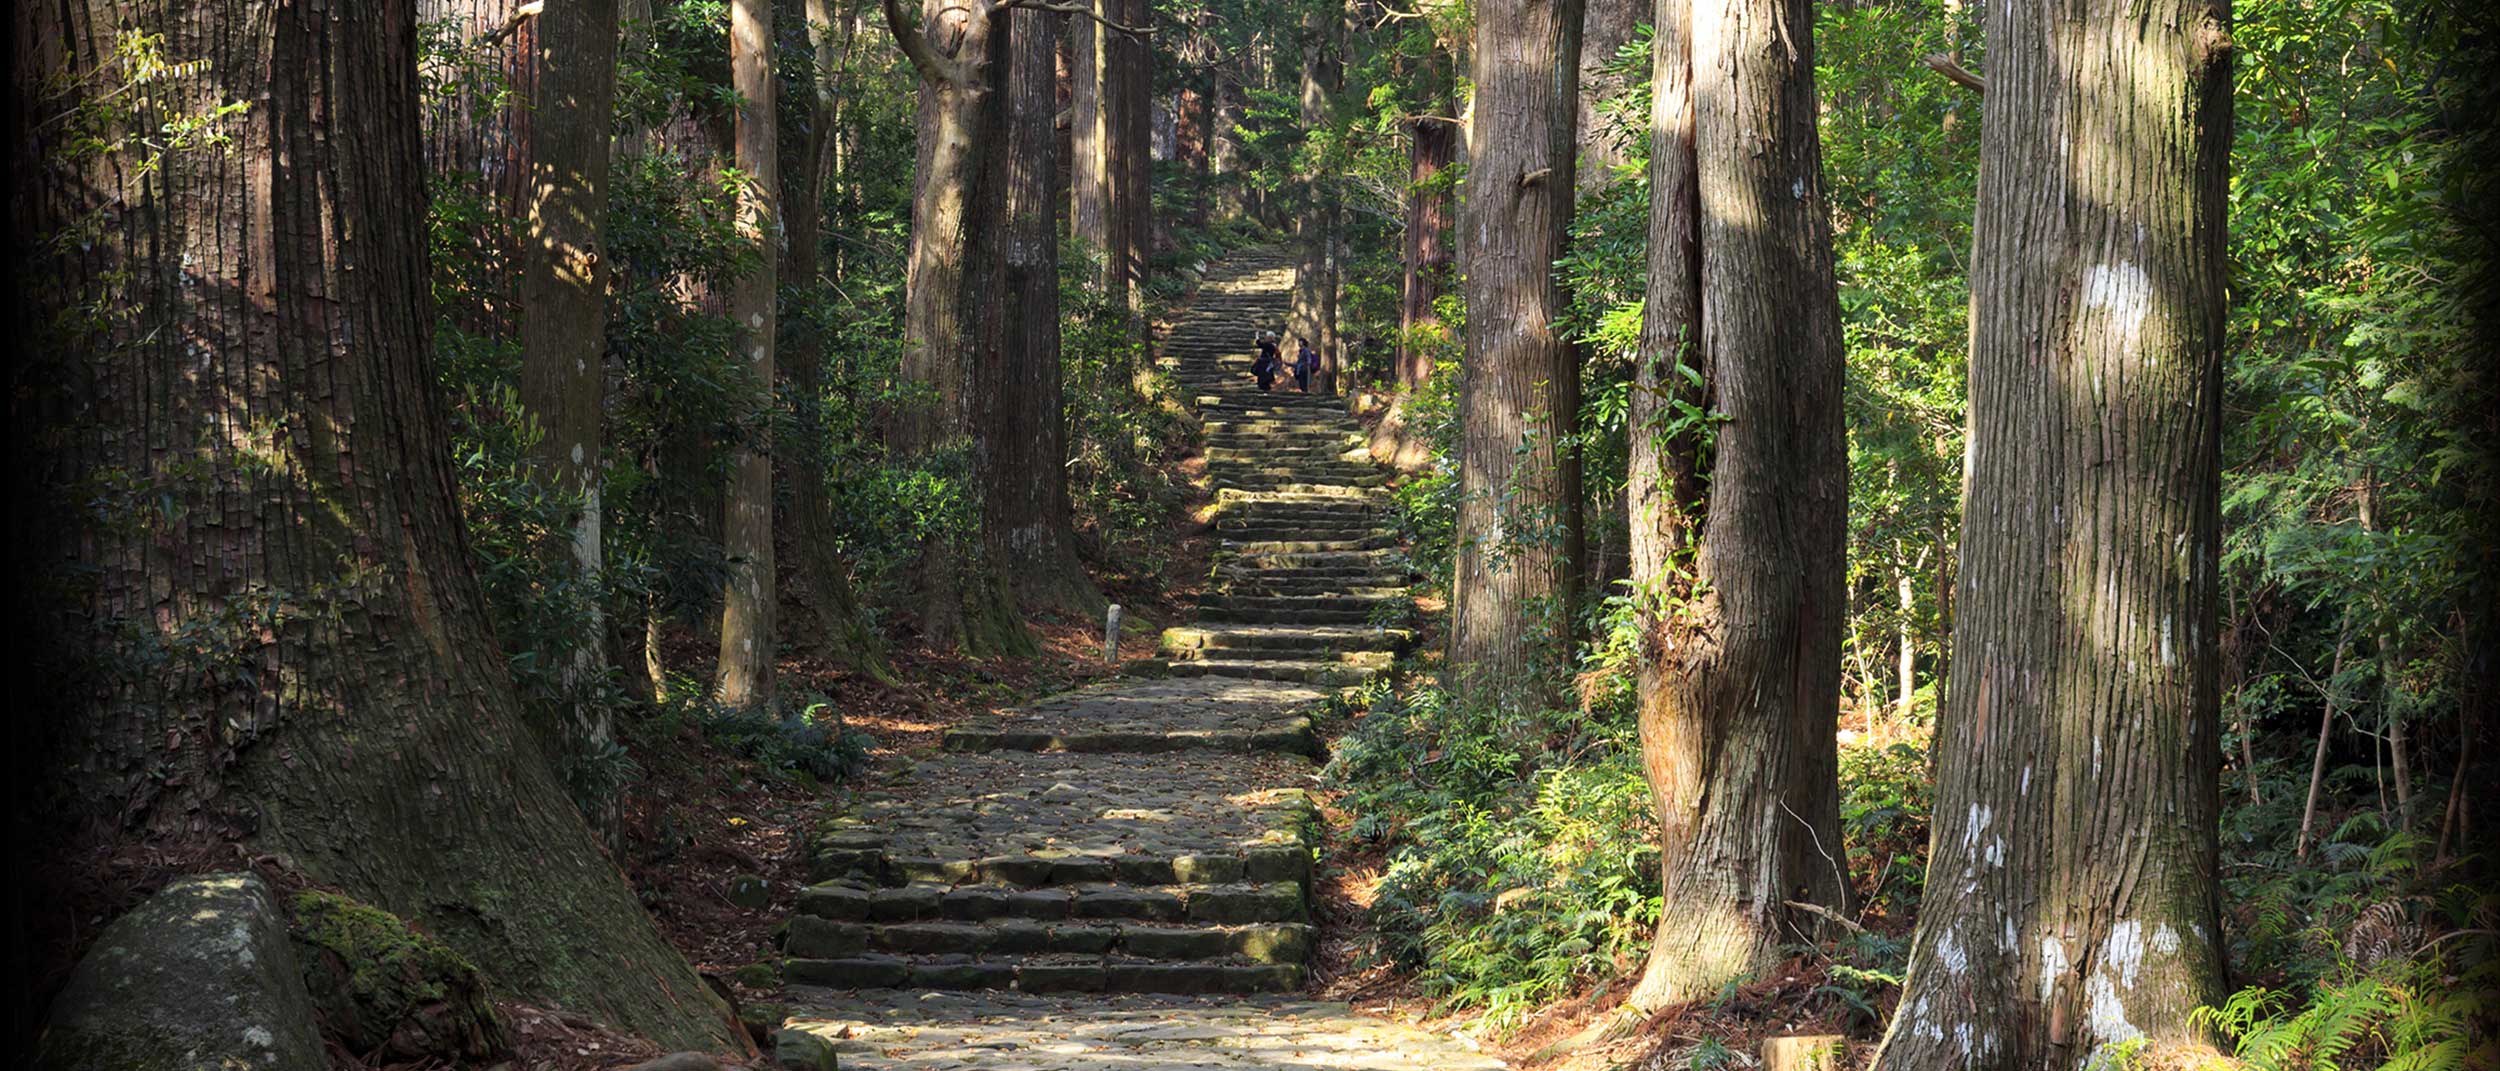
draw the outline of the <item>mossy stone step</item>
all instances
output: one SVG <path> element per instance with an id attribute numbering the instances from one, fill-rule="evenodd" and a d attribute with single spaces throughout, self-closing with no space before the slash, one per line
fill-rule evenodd
<path id="1" fill-rule="evenodd" d="M 941 739 L 944 750 L 957 752 L 1010 751 L 1145 754 L 1191 750 L 1230 752 L 1276 752 L 1318 757 L 1322 748 L 1309 717 L 1297 717 L 1253 729 L 1109 729 L 1062 733 L 1007 727 L 950 728 Z"/>
<path id="2" fill-rule="evenodd" d="M 1340 662 L 1230 659 L 1175 660 L 1168 665 L 1169 671 L 1179 676 L 1219 676 L 1246 679 L 1277 680 L 1331 687 L 1345 687 L 1365 683 L 1383 674 L 1387 670 Z"/>
<path id="3" fill-rule="evenodd" d="M 1282 855 L 1185 857 L 1166 861 L 1163 869 L 1132 868 L 1133 884 L 1090 879 L 1078 884 L 983 883 L 954 885 L 934 881 L 883 887 L 853 880 L 824 881 L 800 890 L 798 912 L 805 917 L 843 922 L 872 922 L 1105 919 L 1230 925 L 1306 921 L 1308 916 L 1305 892 L 1310 868 L 1307 850 L 1292 858 Z"/>
<path id="4" fill-rule="evenodd" d="M 1379 629 L 1211 629 L 1199 627 L 1184 627 L 1164 630 L 1160 649 L 1180 657 L 1211 650 L 1301 651 L 1336 654 L 1355 653 L 1393 653 L 1413 643 L 1414 633 L 1407 630 Z"/>
<path id="5" fill-rule="evenodd" d="M 791 959 L 785 962 L 784 977 L 792 983 L 846 989 L 900 988 L 947 989 L 1014 989 L 1029 993 L 1283 993 L 1299 989 L 1306 972 L 1301 964 L 1199 962 L 1177 963 L 1116 957 L 1058 954 L 976 957 L 953 955 L 906 956 L 867 954 L 843 959 Z"/>
<path id="6" fill-rule="evenodd" d="M 1253 963 L 1302 963 L 1309 957 L 1313 927 L 1301 922 L 1189 925 L 1123 920 L 1059 920 L 1011 919 L 885 923 L 832 920 L 803 915 L 792 920 L 783 949 L 788 956 L 815 959 L 841 958 L 865 953 L 978 955 L 1056 953 L 1120 955 L 1149 960 L 1211 960 L 1231 958 Z"/>

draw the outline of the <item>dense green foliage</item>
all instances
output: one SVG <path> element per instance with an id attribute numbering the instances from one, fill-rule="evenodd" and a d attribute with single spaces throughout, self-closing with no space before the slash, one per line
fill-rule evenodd
<path id="1" fill-rule="evenodd" d="M 2465 206 L 2462 116 L 2480 89 L 2450 61 L 2471 12 L 2433 0 L 2268 0 L 2238 5 L 2239 109 L 2232 188 L 2232 337 L 2225 451 L 2227 748 L 2224 892 L 2233 977 L 2251 985 L 2212 1018 L 2256 1067 L 2450 1067 L 2493 1038 L 2463 1015 L 2468 995 L 2489 999 L 2495 898 L 2472 887 L 2487 862 L 2465 854 L 2462 737 L 2476 732 L 2463 692 L 2491 593 L 2478 559 L 2491 449 L 2463 285 L 2480 264 Z M 1967 274 L 1978 161 L 1979 97 L 1903 58 L 1946 52 L 1980 70 L 1982 29 L 1970 7 L 1920 1 L 1820 7 L 1816 60 L 1846 346 L 1851 503 L 1842 785 L 1844 832 L 1869 944 L 1840 953 L 1853 995 L 1876 1003 L 1899 970 L 1899 951 L 1923 890 L 1930 782 L 1925 744 L 1947 672 L 1963 446 Z M 1599 590 L 1582 610 L 1577 654 L 1583 709 L 1532 716 L 1528 730 L 1450 705 L 1430 685 L 1376 698 L 1330 769 L 1359 819 L 1355 832 L 1388 858 L 1374 913 L 1378 954 L 1412 971 L 1428 992 L 1509 1023 L 1556 994 L 1612 981 L 1639 958 L 1658 902 L 1629 702 L 1629 601 Z M 1625 381 L 1640 317 L 1647 192 L 1637 172 L 1584 198 L 1562 263 L 1585 364 L 1581 436 L 1594 576 L 1618 579 Z M 1444 462 L 1398 489 L 1399 515 L 1423 576 L 1446 587 L 1457 479 Z M 1455 350 L 1414 411 L 1443 455 Z M 2305 849 L 2299 841 L 2311 758 L 2329 705 L 2322 798 Z M 1646 32 L 1623 57 L 1634 88 L 1609 114 L 1644 117 Z M 1354 157 L 1393 184 L 1403 160 Z M 1385 47 L 1423 48 L 1392 28 Z"/>

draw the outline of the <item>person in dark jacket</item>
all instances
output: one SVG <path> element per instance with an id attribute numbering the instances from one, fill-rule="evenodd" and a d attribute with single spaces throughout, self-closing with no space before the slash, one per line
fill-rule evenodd
<path id="1" fill-rule="evenodd" d="M 1299 347 L 1298 356 L 1293 369 L 1298 388 L 1302 393 L 1309 393 L 1312 376 L 1319 370 L 1320 364 L 1319 354 L 1311 345 L 1308 340 L 1297 336 L 1297 342 Z"/>
<path id="2" fill-rule="evenodd" d="M 1269 392 L 1276 378 L 1282 369 L 1282 362 L 1279 355 L 1279 343 L 1275 337 L 1262 332 L 1257 339 L 1258 356 L 1250 370 L 1262 392 Z"/>

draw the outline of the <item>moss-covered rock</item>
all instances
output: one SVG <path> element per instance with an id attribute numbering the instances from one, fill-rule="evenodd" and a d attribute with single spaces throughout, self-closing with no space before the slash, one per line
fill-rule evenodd
<path id="1" fill-rule="evenodd" d="M 36 1066 L 47 1071 L 195 1071 L 200 1068 L 231 1068 L 255 1071 L 325 1071 L 327 1063 L 284 921 L 266 884 L 255 875 L 228 872 L 179 879 L 108 926 L 55 999 L 36 1048 Z"/>
<path id="2" fill-rule="evenodd" d="M 308 890 L 294 898 L 292 935 L 305 986 L 310 992 L 322 1029 L 350 1052 L 375 1055 L 387 1061 L 435 1059 L 453 1063 L 491 1059 L 509 1046 L 475 966 L 443 943 L 414 930 L 396 915 L 336 894 Z"/>
<path id="3" fill-rule="evenodd" d="M 759 1003 L 739 1006 L 738 1014 L 741 1024 L 760 1048 L 769 1049 L 773 1046 L 775 1036 L 781 1029 L 788 1017 L 786 1006 L 778 1003 Z"/>

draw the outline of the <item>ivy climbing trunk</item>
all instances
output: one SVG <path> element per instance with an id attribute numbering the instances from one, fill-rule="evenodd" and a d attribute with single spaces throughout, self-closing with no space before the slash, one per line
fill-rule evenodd
<path id="1" fill-rule="evenodd" d="M 503 996 L 565 1007 L 671 1046 L 751 1053 L 724 1006 L 659 934 L 553 774 L 522 717 L 488 619 L 456 499 L 447 410 L 433 360 L 414 4 L 404 0 L 314 6 L 259 0 L 135 6 L 99 0 L 18 6 L 13 105 L 35 151 L 11 172 L 13 220 L 27 240 L 20 309 L 46 332 L 10 394 L 11 427 L 27 448 L 24 478 L 55 496 L 13 522 L 39 573 L 41 652 L 61 763 L 46 770 L 66 810 L 111 837 L 174 849 L 260 856 L 418 922 L 476 962 Z"/>
<path id="2" fill-rule="evenodd" d="M 2219 779 L 2218 548 L 2227 155 L 2231 141 L 2228 8 L 2202 0 L 2055 0 L 2032 17 L 1991 19 L 1973 255 L 1968 467 L 1949 692 L 1937 726 L 1937 799 L 1929 875 L 1900 1008 L 1876 1060 L 1882 1069 L 2077 1069 L 2138 1046 L 2146 1063 L 2164 1064 L 2163 1050 L 2202 1044 L 2189 1013 L 2222 997 L 2216 881 Z"/>
<path id="3" fill-rule="evenodd" d="M 1473 56 L 1474 126 L 1460 222 L 1468 312 L 1460 390 L 1458 545 L 1448 650 L 1452 686 L 1469 701 L 1532 707 L 1560 700 L 1581 557 L 1579 459 L 1563 443 L 1576 431 L 1580 371 L 1572 348 L 1553 323 L 1567 305 L 1552 266 L 1564 251 L 1572 209 L 1581 7 L 1578 0 L 1488 0 L 1478 6 Z"/>
<path id="4" fill-rule="evenodd" d="M 1839 829 L 1836 738 L 1845 615 L 1846 458 L 1842 409 L 1843 347 L 1817 131 L 1810 0 L 1659 0 L 1654 57 L 1650 276 L 1633 408 L 1629 486 L 1631 568 L 1646 609 L 1638 718 L 1644 762 L 1661 823 L 1663 913 L 1647 965 L 1628 1003 L 1645 1011 L 1708 996 L 1777 965 L 1780 944 L 1815 929 L 1788 901 L 1845 909 L 1848 887 Z"/>
<path id="5" fill-rule="evenodd" d="M 593 699 L 608 666 L 597 588 L 602 567 L 602 416 L 606 370 L 605 321 L 609 271 L 603 253 L 618 30 L 617 0 L 555 0 L 537 16 L 535 98 L 530 126 L 532 174 L 520 251 L 520 336 L 523 354 L 519 399 L 544 432 L 533 457 L 537 477 L 561 492 L 580 495 L 580 507 L 571 519 L 574 565 L 587 618 L 568 667 L 573 723 L 543 734 L 559 762 L 606 750 L 613 736 L 607 708 Z M 613 829 L 613 810 L 600 811 L 601 827 Z"/>

